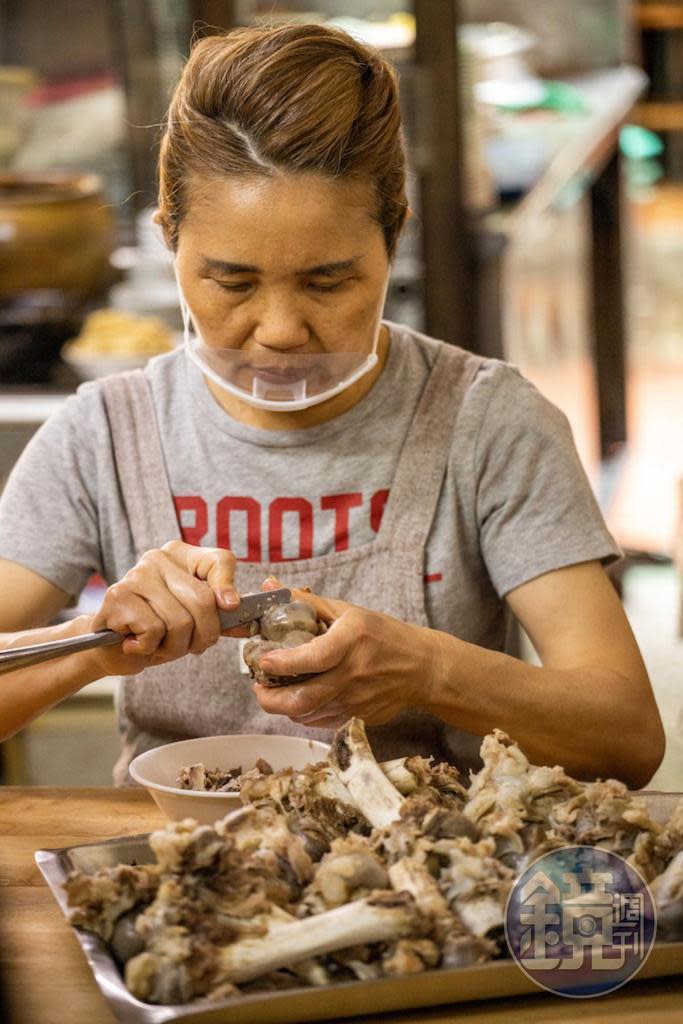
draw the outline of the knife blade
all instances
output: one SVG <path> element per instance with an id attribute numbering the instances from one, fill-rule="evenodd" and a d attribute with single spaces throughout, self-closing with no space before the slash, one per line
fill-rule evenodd
<path id="1" fill-rule="evenodd" d="M 288 603 L 292 600 L 290 589 L 280 588 L 273 590 L 248 594 L 241 596 L 240 605 L 235 609 L 228 611 L 222 610 L 219 615 L 222 630 L 228 629 L 260 620 L 266 610 L 274 605 Z"/>

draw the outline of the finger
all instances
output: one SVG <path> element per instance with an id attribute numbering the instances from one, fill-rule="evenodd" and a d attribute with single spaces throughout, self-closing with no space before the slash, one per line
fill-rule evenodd
<path id="1" fill-rule="evenodd" d="M 263 655 L 260 660 L 261 667 L 268 675 L 279 676 L 292 676 L 308 674 L 315 675 L 328 671 L 337 665 L 345 658 L 348 646 L 342 633 L 332 630 L 294 648 L 272 650 Z"/>
<path id="2" fill-rule="evenodd" d="M 164 660 L 174 660 L 184 656 L 190 652 L 195 625 L 193 617 L 187 608 L 166 588 L 158 593 L 147 596 L 147 600 L 151 607 L 165 624 L 166 630 L 164 638 L 155 655 Z"/>
<path id="3" fill-rule="evenodd" d="M 174 660 L 187 654 L 191 650 L 196 623 L 192 612 L 177 595 L 188 601 L 188 594 L 192 594 L 191 585 L 197 582 L 185 571 L 180 569 L 168 558 L 156 562 L 153 570 L 149 565 L 144 568 L 134 567 L 117 587 L 123 593 L 131 592 L 146 602 L 165 626 L 165 634 L 154 656 L 164 660 Z M 214 596 L 210 595 L 214 608 L 212 614 L 217 621 Z M 218 636 L 218 626 L 216 621 L 214 635 Z"/>
<path id="4" fill-rule="evenodd" d="M 165 586 L 186 613 L 178 618 L 178 608 L 169 604 L 164 606 L 175 615 L 174 623 L 169 623 L 169 634 L 176 623 L 183 631 L 187 625 L 187 615 L 191 620 L 191 632 L 186 653 L 200 654 L 217 641 L 220 635 L 220 622 L 215 593 L 207 583 L 192 576 L 169 560 L 162 567 L 162 579 Z"/>
<path id="5" fill-rule="evenodd" d="M 300 718 L 310 714 L 320 714 L 337 696 L 336 690 L 331 688 L 324 683 L 309 682 L 282 687 L 266 687 L 254 683 L 253 690 L 262 709 L 268 713 Z"/>
<path id="6" fill-rule="evenodd" d="M 227 609 L 235 607 L 240 601 L 234 582 L 236 559 L 232 551 L 222 548 L 206 548 L 190 545 L 180 541 L 171 541 L 161 549 L 180 567 L 199 579 L 206 581 L 214 593 L 219 606 Z"/>
<path id="7" fill-rule="evenodd" d="M 134 593 L 121 592 L 115 585 L 108 590 L 101 608 L 94 618 L 92 625 L 93 630 L 110 629 L 122 634 L 122 649 L 124 653 L 150 655 L 155 653 L 163 641 L 166 634 L 166 625 L 145 600 Z"/>

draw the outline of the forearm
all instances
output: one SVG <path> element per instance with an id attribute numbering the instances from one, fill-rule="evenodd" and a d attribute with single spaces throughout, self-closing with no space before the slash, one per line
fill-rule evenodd
<path id="1" fill-rule="evenodd" d="M 498 652 L 490 651 L 438 631 L 430 631 L 434 637 L 433 681 L 422 709 L 457 727 L 481 735 L 498 726 L 518 742 L 532 762 L 540 764 L 560 764 L 577 777 L 618 777 L 635 788 L 645 785 L 661 760 L 664 738 L 655 703 L 643 697 L 643 687 L 612 670 L 593 666 L 565 668 L 538 667 Z"/>
<path id="2" fill-rule="evenodd" d="M 9 738 L 38 716 L 102 675 L 95 659 L 86 651 L 13 671 L 0 676 L 0 741 Z M 39 643 L 79 635 L 88 631 L 89 618 L 80 617 L 64 624 L 10 634 L 0 634 L 0 649 L 5 650 L 33 643 Z"/>

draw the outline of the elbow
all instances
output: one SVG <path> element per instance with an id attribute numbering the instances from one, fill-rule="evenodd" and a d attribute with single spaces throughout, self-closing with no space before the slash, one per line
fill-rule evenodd
<path id="1" fill-rule="evenodd" d="M 621 778 L 632 789 L 642 789 L 646 787 L 661 764 L 665 753 L 666 739 L 658 709 L 654 706 L 645 716 L 639 716 L 636 726 L 631 736 L 627 741 L 625 754 L 623 756 Z"/>

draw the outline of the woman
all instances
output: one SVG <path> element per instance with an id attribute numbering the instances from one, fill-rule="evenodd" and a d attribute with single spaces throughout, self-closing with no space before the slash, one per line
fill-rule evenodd
<path id="1" fill-rule="evenodd" d="M 380 320 L 391 260 L 407 212 L 404 160 L 394 75 L 382 58 L 340 32 L 311 25 L 243 30 L 197 43 L 172 101 L 161 149 L 159 219 L 173 252 L 186 322 L 186 349 L 151 361 L 144 373 L 85 385 L 33 439 L 9 480 L 0 509 L 0 621 L 8 646 L 26 641 L 26 628 L 34 640 L 108 627 L 129 635 L 120 647 L 81 654 L 4 677 L 0 690 L 0 721 L 4 736 L 90 680 L 113 673 L 127 676 L 120 707 L 126 742 L 115 775 L 124 782 L 129 758 L 146 747 L 184 736 L 240 731 L 285 732 L 322 738 L 353 713 L 366 719 L 377 754 L 386 758 L 414 751 L 467 764 L 476 756 L 477 737 L 498 725 L 513 735 L 535 762 L 560 762 L 577 775 L 617 775 L 636 787 L 648 781 L 662 757 L 663 734 L 647 675 L 622 609 L 601 566 L 618 556 L 578 462 L 566 420 L 508 365 L 480 358 Z M 311 681 L 277 690 L 247 685 L 235 639 L 219 639 L 218 609 L 235 606 L 238 594 L 277 584 L 275 577 L 309 595 L 330 631 L 303 647 L 268 655 L 269 674 L 315 674 Z M 97 614 L 57 627 L 44 627 L 80 590 L 94 570 L 112 583 Z M 503 654 L 508 610 L 518 617 L 539 652 L 542 668 Z"/>

